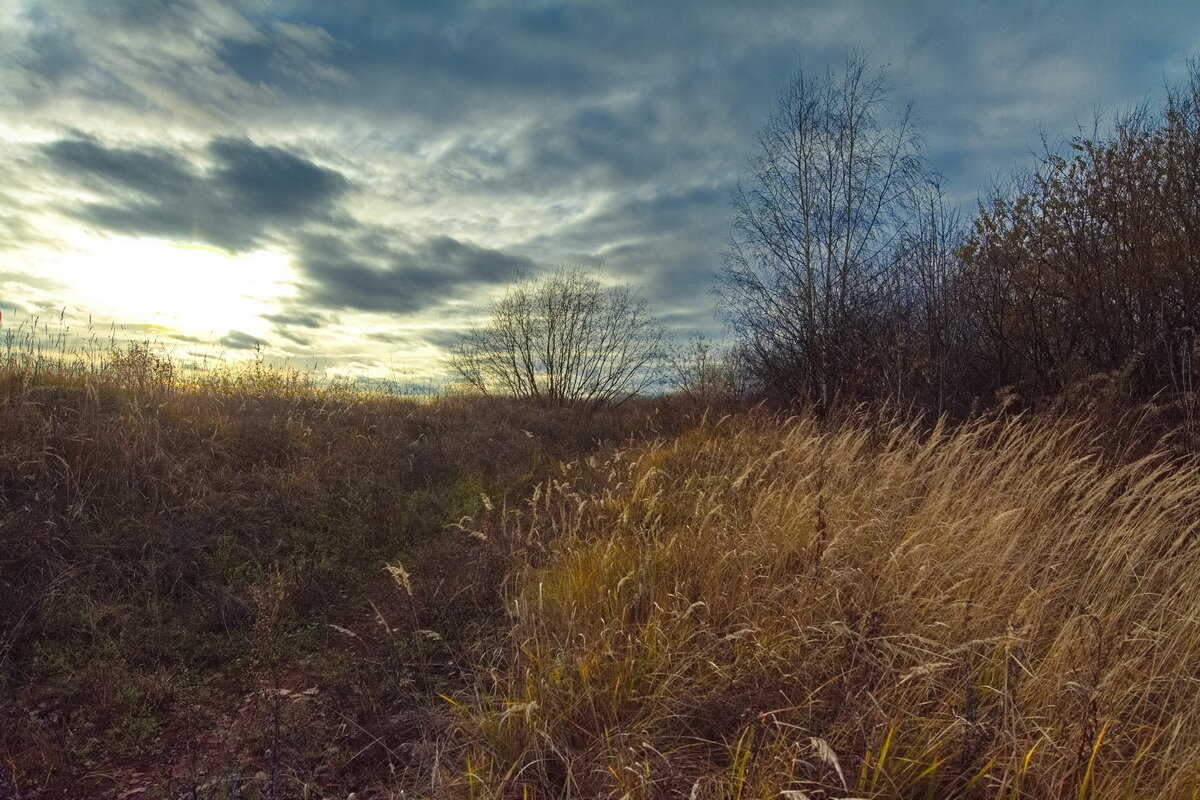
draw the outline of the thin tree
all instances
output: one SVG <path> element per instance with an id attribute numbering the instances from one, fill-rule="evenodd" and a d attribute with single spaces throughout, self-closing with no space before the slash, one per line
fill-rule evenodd
<path id="1" fill-rule="evenodd" d="M 939 414 L 947 410 L 960 377 L 955 360 L 963 354 L 963 339 L 971 337 L 961 318 L 961 301 L 956 294 L 962 267 L 958 252 L 961 246 L 962 228 L 957 209 L 948 203 L 938 180 L 934 179 L 915 192 L 912 205 L 913 219 L 895 249 L 889 293 L 891 299 L 889 348 L 894 357 L 887 368 L 895 384 L 894 399 L 910 402 Z"/>
<path id="2" fill-rule="evenodd" d="M 735 214 L 729 252 L 721 278 L 721 305 L 766 391 L 808 399 L 826 409 L 851 380 L 870 347 L 894 249 L 909 220 L 914 190 L 924 181 L 920 141 L 915 132 L 910 109 L 893 105 L 883 70 L 871 71 L 862 58 L 848 60 L 840 77 L 830 72 L 815 77 L 799 72 L 762 129 L 744 177 L 733 197 Z"/>
<path id="3" fill-rule="evenodd" d="M 556 406 L 577 405 L 595 408 L 605 404 L 618 404 L 649 388 L 657 379 L 655 368 L 662 359 L 664 332 L 650 312 L 647 304 L 630 286 L 605 286 L 579 269 L 564 269 L 540 280 L 523 279 L 512 286 L 490 309 L 488 322 L 470 328 L 452 351 L 448 366 L 466 383 L 485 395 L 507 395 Z"/>
<path id="4" fill-rule="evenodd" d="M 743 393 L 739 373 L 735 363 L 735 356 L 728 348 L 722 347 L 701 333 L 697 333 L 681 344 L 676 344 L 667 349 L 665 361 L 667 381 L 676 394 L 698 408 L 729 406 Z"/>

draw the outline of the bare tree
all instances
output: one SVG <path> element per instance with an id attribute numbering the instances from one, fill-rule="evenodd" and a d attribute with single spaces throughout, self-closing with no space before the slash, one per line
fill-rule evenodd
<path id="1" fill-rule="evenodd" d="M 914 402 L 937 413 L 945 411 L 955 390 L 952 384 L 961 382 L 961 375 L 956 373 L 955 357 L 962 354 L 963 339 L 972 335 L 964 328 L 957 291 L 962 265 L 958 254 L 963 233 L 958 211 L 947 202 L 939 181 L 934 178 L 916 191 L 912 205 L 913 219 L 895 249 L 889 291 L 892 307 L 888 317 L 891 324 L 888 341 L 893 358 L 887 368 L 889 383 L 895 382 L 894 398 Z"/>
<path id="2" fill-rule="evenodd" d="M 733 354 L 698 332 L 682 344 L 675 344 L 666 352 L 666 364 L 669 383 L 676 393 L 697 407 L 730 405 L 744 392 Z"/>
<path id="3" fill-rule="evenodd" d="M 628 286 L 605 286 L 579 269 L 564 269 L 538 281 L 522 279 L 491 307 L 489 322 L 471 328 L 453 349 L 448 365 L 462 380 L 484 394 L 503 394 L 555 405 L 579 404 L 594 408 L 607 403 L 621 403 L 652 385 L 656 379 L 655 369 L 663 354 L 663 331 L 643 300 Z"/>
<path id="4" fill-rule="evenodd" d="M 862 58 L 848 60 L 841 76 L 828 72 L 814 78 L 800 71 L 761 131 L 745 176 L 734 197 L 735 216 L 730 251 L 721 279 L 723 309 L 766 389 L 793 397 L 802 396 L 826 408 L 853 377 L 873 343 L 872 333 L 897 241 L 909 221 L 914 190 L 924 181 L 919 141 L 908 109 L 892 105 L 883 71 L 871 72 Z"/>

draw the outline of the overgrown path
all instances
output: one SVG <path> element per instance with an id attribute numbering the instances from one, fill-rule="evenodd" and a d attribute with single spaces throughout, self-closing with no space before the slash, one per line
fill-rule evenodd
<path id="1" fill-rule="evenodd" d="M 217 797 L 237 785 L 250 797 L 273 786 L 318 793 L 409 784 L 415 770 L 427 784 L 430 755 L 455 735 L 447 700 L 475 681 L 473 658 L 502 622 L 500 554 L 457 523 L 515 503 L 564 463 L 647 428 L 643 412 L 588 415 L 459 398 L 417 402 L 316 385 L 302 375 L 254 365 L 181 386 L 169 361 L 142 347 L 114 351 L 102 367 L 12 363 L 0 379 L 0 711 L 0 759 L 11 764 L 22 791 L 37 797 L 107 797 L 143 787 L 150 797 L 204 784 Z"/>

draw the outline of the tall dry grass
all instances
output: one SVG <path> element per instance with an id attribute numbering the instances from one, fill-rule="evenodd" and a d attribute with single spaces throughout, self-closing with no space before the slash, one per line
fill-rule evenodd
<path id="1" fill-rule="evenodd" d="M 1181 440 L 1157 445 L 1072 414 L 933 427 L 863 414 L 836 424 L 744 414 L 692 428 L 670 399 L 595 417 L 462 397 L 418 403 L 363 393 L 255 362 L 192 376 L 148 346 L 111 346 L 85 358 L 10 344 L 0 365 L 0 757 L 25 795 L 99 797 L 207 775 L 241 781 L 243 796 L 344 796 L 589 797 L 1168 798 L 1200 796 L 1200 600 L 1199 596 L 1200 471 Z M 269 779 L 255 778 L 270 750 Z"/>
<path id="2" fill-rule="evenodd" d="M 522 544 L 522 566 L 513 574 L 507 601 L 512 627 L 507 640 L 482 654 L 475 692 L 452 698 L 473 729 L 458 786 L 471 797 L 912 798 L 1178 798 L 1200 795 L 1200 470 L 1158 446 L 1137 457 L 1112 457 L 1089 425 L 1062 419 L 994 419 L 932 430 L 865 415 L 828 430 L 811 420 L 728 419 L 658 444 L 629 448 L 604 461 L 577 463 L 487 537 Z"/>

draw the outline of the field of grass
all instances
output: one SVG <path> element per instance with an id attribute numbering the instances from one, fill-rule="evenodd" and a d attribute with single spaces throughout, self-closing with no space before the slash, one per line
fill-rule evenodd
<path id="1" fill-rule="evenodd" d="M 185 380 L 152 348 L 125 345 L 87 362 L 37 359 L 11 351 L 0 372 L 0 759 L 22 797 L 215 797 L 710 798 L 1200 798 L 1200 466 L 1161 420 L 1089 421 L 1084 415 L 996 416 L 949 426 L 866 412 L 825 421 L 746 410 L 726 417 L 691 415 L 666 398 L 591 416 L 458 396 L 421 401 L 367 394 L 255 363 Z"/>
<path id="2" fill-rule="evenodd" d="M 10 766 L 22 791 L 38 797 L 103 797 L 145 785 L 151 796 L 219 778 L 222 792 L 242 781 L 242 797 L 275 785 L 288 796 L 322 796 L 340 786 L 403 785 L 425 749 L 451 726 L 442 694 L 472 682 L 471 647 L 492 635 L 503 618 L 499 592 L 504 564 L 455 525 L 490 503 L 515 503 L 560 463 L 653 426 L 652 411 L 588 416 L 452 397 L 417 401 L 319 384 L 307 375 L 251 362 L 182 379 L 174 364 L 151 346 L 131 345 L 65 359 L 24 346 L 11 347 L 0 371 L 0 765 Z M 393 575 L 413 573 L 403 592 Z"/>
<path id="3" fill-rule="evenodd" d="M 514 574 L 507 602 L 512 626 L 494 669 L 464 704 L 478 740 L 469 748 L 469 779 L 482 797 L 509 783 L 528 785 L 535 796 L 764 798 L 777 797 L 1175 798 L 1200 796 L 1200 472 L 1157 447 L 1120 450 L 1087 425 L 1061 419 L 984 421 L 934 430 L 865 415 L 828 428 L 811 421 L 735 418 L 578 468 L 543 491 L 508 527 L 526 546 L 526 564 Z"/>

